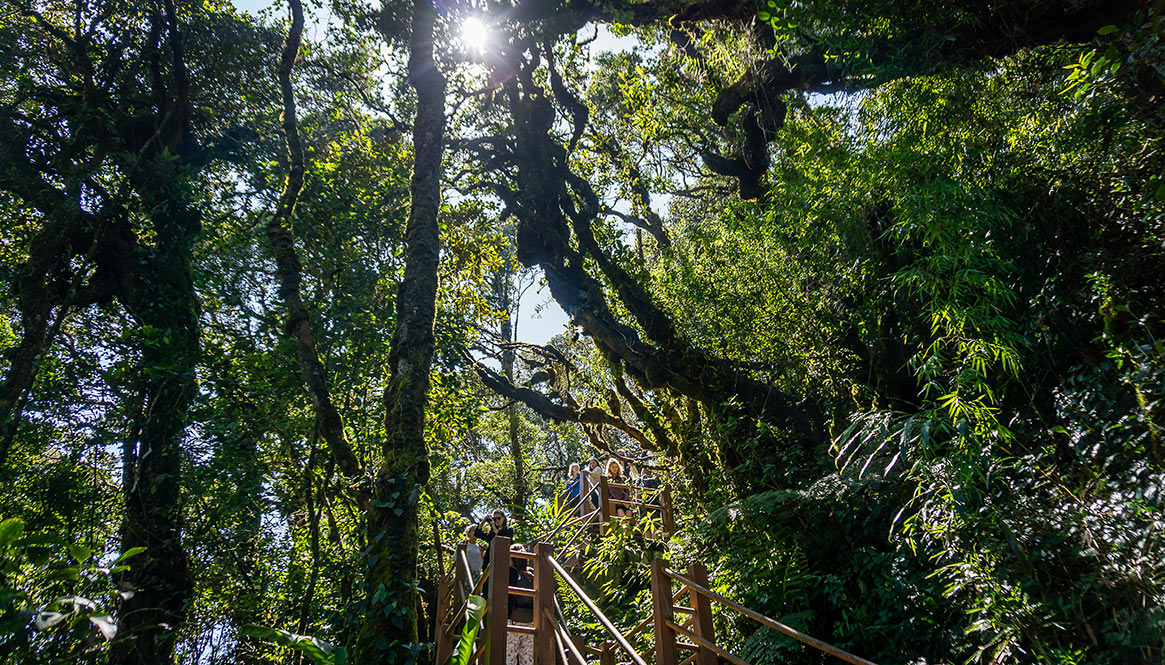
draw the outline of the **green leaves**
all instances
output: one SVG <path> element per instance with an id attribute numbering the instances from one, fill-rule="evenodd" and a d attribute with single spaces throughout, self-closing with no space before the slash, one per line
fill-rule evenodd
<path id="1" fill-rule="evenodd" d="M 123 563 L 129 559 L 147 551 L 147 547 L 136 547 L 128 550 L 120 555 L 114 562 L 115 565 Z"/>
<path id="2" fill-rule="evenodd" d="M 253 637 L 302 652 L 306 656 L 314 663 L 318 665 L 344 665 L 346 658 L 346 651 L 343 647 L 339 647 L 314 637 L 296 634 L 273 628 L 249 624 L 240 627 L 238 631 L 240 635 Z"/>
<path id="3" fill-rule="evenodd" d="M 486 607 L 485 597 L 473 595 L 468 598 L 466 618 L 458 645 L 453 655 L 452 665 L 469 665 L 476 639 Z"/>
<path id="4" fill-rule="evenodd" d="M 17 540 L 22 536 L 24 529 L 24 524 L 22 520 L 18 518 L 9 518 L 0 523 L 0 549 L 8 546 Z"/>

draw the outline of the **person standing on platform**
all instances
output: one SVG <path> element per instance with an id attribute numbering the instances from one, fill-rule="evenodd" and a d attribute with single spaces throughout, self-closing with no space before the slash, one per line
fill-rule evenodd
<path id="1" fill-rule="evenodd" d="M 607 475 L 609 498 L 615 511 L 615 515 L 621 519 L 630 516 L 630 507 L 626 502 L 630 500 L 630 490 L 627 484 L 627 480 L 623 473 L 623 468 L 618 459 L 612 457 L 607 464 Z"/>
<path id="2" fill-rule="evenodd" d="M 489 564 L 492 541 L 497 537 L 502 537 L 513 538 L 514 534 L 513 529 L 508 527 L 506 513 L 500 509 L 496 509 L 493 513 L 491 517 L 487 518 L 477 532 L 482 539 L 486 541 L 486 550 L 483 559 L 485 567 Z"/>
<path id="3" fill-rule="evenodd" d="M 565 490 L 566 504 L 569 511 L 576 512 L 580 511 L 580 502 L 582 491 L 582 484 L 583 476 L 581 472 L 581 466 L 577 463 L 572 463 L 569 468 L 568 479 Z"/>
<path id="4" fill-rule="evenodd" d="M 533 665 L 534 647 L 533 636 L 530 632 L 513 630 L 507 630 L 506 639 L 506 665 Z M 530 629 L 533 629 L 533 615 L 534 599 L 529 596 L 511 594 L 508 600 L 508 625 Z M 523 557 L 510 556 L 509 586 L 533 590 L 534 586 L 534 571 L 527 566 L 528 560 Z M 522 552 L 522 546 L 514 543 L 511 547 L 511 552 Z"/>
<path id="5" fill-rule="evenodd" d="M 471 576 L 470 584 L 472 589 L 481 577 L 483 565 L 482 549 L 480 544 L 477 539 L 479 526 L 470 524 L 466 529 L 464 533 L 466 540 L 466 545 L 465 549 L 467 562 L 470 570 Z"/>
<path id="6" fill-rule="evenodd" d="M 598 482 L 602 474 L 599 462 L 596 458 L 592 457 L 588 462 L 586 467 L 582 472 L 584 479 L 583 489 L 588 503 L 584 508 L 586 512 L 590 512 L 597 508 L 599 504 Z"/>

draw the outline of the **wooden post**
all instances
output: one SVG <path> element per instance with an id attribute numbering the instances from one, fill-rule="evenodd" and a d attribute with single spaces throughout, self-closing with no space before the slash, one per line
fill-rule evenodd
<path id="1" fill-rule="evenodd" d="M 671 581 L 664 571 L 666 564 L 666 560 L 656 557 L 651 563 L 651 586 L 655 639 L 656 665 L 677 665 L 676 635 L 666 623 L 674 620 L 674 616 L 672 600 Z"/>
<path id="2" fill-rule="evenodd" d="M 488 581 L 489 593 L 486 620 L 489 643 L 489 665 L 506 665 L 507 628 L 509 591 L 509 576 L 511 538 L 498 536 L 492 539 L 490 546 L 490 573 Z"/>
<path id="3" fill-rule="evenodd" d="M 580 498 L 578 512 L 578 516 L 584 515 L 589 512 L 588 507 L 591 503 L 590 498 L 590 493 L 593 488 L 589 484 L 588 476 L 585 470 L 580 470 Z"/>
<path id="4" fill-rule="evenodd" d="M 472 588 L 473 580 L 466 580 L 464 572 L 460 563 L 462 555 L 466 550 L 467 542 L 460 542 L 454 554 L 454 603 L 454 607 L 459 607 L 468 600 L 468 590 Z"/>
<path id="5" fill-rule="evenodd" d="M 585 641 L 583 637 L 579 635 L 572 635 L 570 637 L 574 651 L 580 658 L 585 664 L 586 660 Z M 569 663 L 565 664 L 569 665 Z"/>
<path id="6" fill-rule="evenodd" d="M 672 510 L 672 500 L 670 487 L 665 487 L 662 492 L 660 497 L 662 521 L 662 525 L 665 538 L 671 536 L 675 531 L 674 516 Z"/>
<path id="7" fill-rule="evenodd" d="M 689 595 L 694 614 L 691 632 L 715 645 L 716 640 L 710 601 L 707 597 L 692 590 Z M 688 578 L 706 588 L 708 587 L 708 579 L 706 567 L 701 564 L 697 563 L 691 565 L 688 570 Z M 718 659 L 717 654 L 712 650 L 701 646 L 696 658 L 695 665 L 717 665 Z"/>
<path id="8" fill-rule="evenodd" d="M 447 660 L 452 650 L 452 640 L 446 637 L 445 633 L 448 626 L 443 620 L 449 606 L 450 585 L 448 575 L 442 574 L 439 580 L 435 616 L 435 626 L 434 635 L 436 644 L 434 665 L 440 665 Z"/>
<path id="9" fill-rule="evenodd" d="M 554 612 L 555 576 L 548 559 L 553 553 L 554 549 L 552 544 L 541 542 L 534 547 L 536 557 L 534 561 L 534 661 L 535 665 L 555 665 L 556 653 L 554 628 L 546 617 L 546 611 Z"/>
<path id="10" fill-rule="evenodd" d="M 606 641 L 601 644 L 599 665 L 616 665 L 616 660 L 614 650 L 615 643 L 610 641 Z"/>
<path id="11" fill-rule="evenodd" d="M 600 522 L 600 536 L 605 536 L 607 532 L 607 528 L 608 520 L 611 514 L 611 507 L 609 497 L 608 481 L 606 475 L 600 477 L 599 485 L 600 499 L 600 510 L 599 514 Z"/>

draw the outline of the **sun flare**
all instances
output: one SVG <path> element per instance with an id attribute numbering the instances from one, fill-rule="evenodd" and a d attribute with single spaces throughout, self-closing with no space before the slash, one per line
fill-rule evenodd
<path id="1" fill-rule="evenodd" d="M 474 17 L 468 17 L 462 24 L 460 34 L 460 38 L 465 47 L 476 52 L 481 53 L 487 46 L 490 36 L 490 32 L 487 26 L 480 18 Z"/>

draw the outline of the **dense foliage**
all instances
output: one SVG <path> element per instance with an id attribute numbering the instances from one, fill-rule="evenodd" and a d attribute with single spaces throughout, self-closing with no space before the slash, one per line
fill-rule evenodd
<path id="1" fill-rule="evenodd" d="M 665 547 L 652 543 L 650 522 L 592 541 L 574 564 L 613 619 L 629 629 L 647 615 L 649 559 L 706 563 L 717 592 L 878 663 L 1160 663 L 1165 657 L 1165 65 L 1160 0 L 688 2 L 338 2 L 243 12 L 224 0 L 9 0 L 0 18 L 0 663 L 418 662 L 430 658 L 433 601 L 447 546 L 495 506 L 513 514 L 518 540 L 534 540 L 565 518 L 560 490 L 569 463 L 618 453 L 655 466 L 674 493 L 679 531 Z M 820 653 L 724 614 L 716 619 L 724 644 L 753 663 L 824 662 Z M 527 343 L 528 290 L 542 288 L 563 308 L 570 325 L 545 345 Z M 566 616 L 584 631 L 601 632 L 576 602 L 564 600 Z"/>

